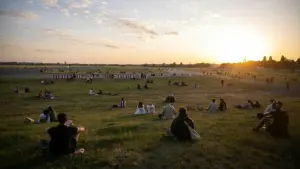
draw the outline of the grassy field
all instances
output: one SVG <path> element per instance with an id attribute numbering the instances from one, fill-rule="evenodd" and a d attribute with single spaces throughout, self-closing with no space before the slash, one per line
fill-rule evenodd
<path id="1" fill-rule="evenodd" d="M 184 77 L 180 78 L 171 78 L 172 81 L 185 81 L 189 87 L 167 86 L 168 78 L 156 78 L 154 84 L 150 84 L 150 90 L 138 90 L 134 87 L 139 83 L 143 84 L 144 80 L 95 80 L 93 84 L 86 84 L 82 81 L 69 82 L 63 81 L 56 81 L 54 85 L 40 85 L 39 80 L 29 79 L 1 79 L 0 86 L 1 99 L 0 128 L 0 168 L 45 168 L 50 169 L 77 168 L 131 168 L 176 169 L 191 168 L 230 169 L 234 168 L 241 169 L 293 169 L 299 168 L 300 150 L 300 101 L 299 97 L 293 97 L 287 92 L 282 92 L 279 96 L 275 91 L 279 89 L 259 83 L 246 83 L 242 81 L 226 80 L 234 85 L 221 87 L 219 78 L 214 77 Z M 57 112 L 64 112 L 77 125 L 86 127 L 87 131 L 81 135 L 78 146 L 86 149 L 85 154 L 72 157 L 65 157 L 58 159 L 48 159 L 39 148 L 38 143 L 40 139 L 46 139 L 45 129 L 56 124 L 24 124 L 24 117 L 28 116 L 37 119 L 41 111 L 49 105 L 53 106 Z M 174 94 L 177 100 L 174 105 L 177 109 L 182 106 L 188 108 L 188 113 L 195 123 L 195 127 L 202 139 L 196 142 L 188 143 L 179 142 L 165 137 L 164 128 L 169 127 L 172 121 L 158 121 L 156 115 L 133 116 L 138 102 L 143 100 L 144 104 L 155 103 L 156 111 L 160 113 L 163 106 L 162 99 L 169 94 Z M 284 103 L 284 108 L 290 115 L 290 138 L 284 139 L 273 138 L 267 132 L 252 133 L 248 129 L 257 124 L 256 113 L 262 112 L 264 108 L 252 110 L 238 110 L 233 108 L 234 105 L 242 103 L 249 99 L 255 99 L 260 101 L 265 108 L 270 97 L 280 100 Z M 196 104 L 198 103 L 206 107 L 213 97 L 217 98 L 224 98 L 229 106 L 229 111 L 222 113 L 210 114 L 196 110 Z M 48 89 L 56 96 L 56 100 L 41 100 L 34 97 L 41 89 Z M 118 96 L 94 96 L 90 98 L 87 94 L 90 87 L 96 91 L 101 88 L 104 92 L 120 93 Z M 112 104 L 118 104 L 122 96 L 127 102 L 128 107 L 124 109 L 111 109 Z M 19 85 L 21 89 L 27 86 L 31 88 L 31 93 L 14 94 L 13 89 Z M 192 88 L 197 81 L 201 87 Z"/>

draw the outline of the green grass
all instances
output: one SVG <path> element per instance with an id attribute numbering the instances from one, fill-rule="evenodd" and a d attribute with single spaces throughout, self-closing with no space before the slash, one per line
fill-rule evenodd
<path id="1" fill-rule="evenodd" d="M 61 81 L 56 81 L 54 85 L 40 85 L 39 80 L 25 79 L 1 79 L 0 86 L 1 99 L 0 104 L 1 108 L 0 119 L 0 168 L 49 168 L 53 169 L 68 168 L 145 168 L 163 169 L 202 168 L 229 169 L 233 168 L 242 169 L 291 169 L 299 167 L 299 160 L 300 126 L 299 122 L 300 114 L 300 102 L 299 97 L 292 97 L 288 95 L 274 95 L 272 87 L 257 83 L 247 83 L 236 81 L 227 81 L 235 84 L 232 86 L 220 87 L 220 79 L 212 77 L 186 77 L 182 78 L 171 78 L 171 80 L 185 81 L 189 86 L 185 87 L 167 86 L 168 78 L 155 78 L 155 83 L 150 85 L 150 90 L 139 90 L 135 88 L 137 83 L 143 84 L 144 80 L 95 80 L 93 84 L 86 84 L 82 81 L 71 82 Z M 210 114 L 193 110 L 188 111 L 195 124 L 196 129 L 202 137 L 200 141 L 189 143 L 182 143 L 165 137 L 164 128 L 170 126 L 171 121 L 158 121 L 156 115 L 133 116 L 138 101 L 142 101 L 146 104 L 155 103 L 156 111 L 160 112 L 163 106 L 162 99 L 169 94 L 174 94 L 177 99 L 175 105 L 177 109 L 181 106 L 195 108 L 197 103 L 207 106 L 212 97 L 224 98 L 229 106 L 229 110 L 225 113 Z M 66 113 L 77 125 L 86 127 L 87 131 L 81 135 L 78 147 L 86 148 L 86 153 L 72 158 L 68 157 L 57 159 L 50 159 L 41 152 L 38 146 L 38 140 L 47 138 L 45 129 L 56 124 L 25 124 L 23 119 L 27 116 L 37 119 L 42 109 L 50 105 L 58 111 Z M 248 129 L 257 124 L 256 113 L 262 112 L 264 108 L 253 110 L 239 110 L 231 108 L 237 104 L 242 103 L 248 99 L 257 99 L 266 107 L 269 98 L 280 99 L 284 104 L 284 108 L 290 115 L 290 138 L 284 139 L 277 139 L 262 131 L 258 133 L 252 133 Z M 54 100 L 40 100 L 33 97 L 42 89 L 48 89 L 58 98 Z M 101 89 L 105 92 L 119 93 L 119 96 L 99 96 L 89 97 L 87 93 L 89 88 L 96 90 Z M 28 94 L 14 94 L 13 89 L 17 86 L 23 87 L 29 86 L 32 91 Z M 124 109 L 110 109 L 113 104 L 118 104 L 122 96 L 127 102 L 128 107 Z M 192 88 L 197 81 L 201 87 Z"/>

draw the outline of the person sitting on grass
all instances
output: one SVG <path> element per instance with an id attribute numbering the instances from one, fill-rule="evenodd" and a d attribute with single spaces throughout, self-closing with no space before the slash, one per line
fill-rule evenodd
<path id="1" fill-rule="evenodd" d="M 139 84 L 137 84 L 137 89 L 141 89 L 141 85 Z"/>
<path id="2" fill-rule="evenodd" d="M 36 123 L 43 123 L 50 122 L 50 118 L 49 113 L 50 113 L 48 109 L 47 109 L 43 110 L 44 111 L 40 114 L 39 121 L 38 119 Z"/>
<path id="3" fill-rule="evenodd" d="M 40 98 L 44 98 L 45 97 L 44 94 L 43 90 L 42 90 L 38 93 L 37 97 Z"/>
<path id="4" fill-rule="evenodd" d="M 135 115 L 139 115 L 146 114 L 146 112 L 144 108 L 144 106 L 142 102 L 139 102 L 139 103 L 136 110 Z"/>
<path id="5" fill-rule="evenodd" d="M 175 98 L 173 94 L 170 94 L 172 95 L 168 95 L 165 99 L 165 102 L 168 103 L 174 103 L 175 102 Z"/>
<path id="6" fill-rule="evenodd" d="M 264 114 L 270 113 L 271 112 L 273 108 L 273 104 L 275 100 L 271 99 L 269 101 L 270 103 L 265 109 L 263 113 Z"/>
<path id="7" fill-rule="evenodd" d="M 220 99 L 219 108 L 217 108 L 221 111 L 226 111 L 227 109 L 227 105 L 224 99 Z"/>
<path id="8" fill-rule="evenodd" d="M 91 87 L 88 93 L 89 96 L 95 95 L 95 94 L 92 89 Z"/>
<path id="9" fill-rule="evenodd" d="M 244 103 L 240 105 L 235 106 L 235 108 L 242 109 L 250 109 L 254 107 L 254 105 L 252 101 L 250 100 L 248 100 L 247 103 Z"/>
<path id="10" fill-rule="evenodd" d="M 260 108 L 261 106 L 259 102 L 258 101 L 254 101 L 253 107 L 256 108 Z"/>
<path id="11" fill-rule="evenodd" d="M 152 104 L 148 104 L 147 107 L 147 113 L 152 114 L 156 113 L 155 112 L 155 108 L 154 104 L 150 103 Z"/>
<path id="12" fill-rule="evenodd" d="M 57 120 L 57 114 L 55 110 L 50 106 L 47 108 L 49 111 L 49 115 L 51 123 L 52 122 L 56 122 Z"/>
<path id="13" fill-rule="evenodd" d="M 144 89 L 148 89 L 148 87 L 147 82 L 144 86 Z"/>
<path id="14" fill-rule="evenodd" d="M 25 87 L 24 91 L 25 93 L 29 93 L 30 91 L 31 90 L 27 87 Z"/>
<path id="15" fill-rule="evenodd" d="M 59 125 L 55 127 L 51 127 L 51 128 L 47 130 L 47 132 L 51 138 L 49 145 L 49 149 L 51 154 L 54 155 L 66 155 L 74 153 L 76 153 L 76 145 L 79 138 L 80 133 L 85 131 L 85 128 L 81 127 L 74 127 L 71 122 L 67 124 L 67 115 L 63 113 L 59 113 L 57 117 L 58 121 L 59 121 Z M 83 152 L 82 148 L 79 152 Z"/>
<path id="16" fill-rule="evenodd" d="M 173 121 L 171 125 L 171 128 L 167 129 L 166 130 L 168 136 L 172 136 L 176 139 L 182 141 L 188 141 L 195 140 L 200 138 L 200 136 L 194 129 L 194 125 L 193 120 L 189 117 L 185 108 L 180 108 L 179 110 L 179 114 Z"/>
<path id="17" fill-rule="evenodd" d="M 213 98 L 211 103 L 210 103 L 208 108 L 207 109 L 208 112 L 215 112 L 217 110 L 217 106 L 215 98 L 214 100 Z"/>
<path id="18" fill-rule="evenodd" d="M 126 106 L 126 101 L 123 99 L 125 98 L 121 98 L 121 100 L 119 106 L 121 108 L 125 108 Z"/>
<path id="19" fill-rule="evenodd" d="M 165 106 L 164 106 L 162 114 L 160 114 L 158 115 L 159 119 L 163 120 L 170 119 L 174 119 L 175 117 L 176 112 L 174 107 L 169 103 Z"/>
<path id="20" fill-rule="evenodd" d="M 263 115 L 263 116 L 258 117 L 260 120 L 259 124 L 255 127 L 250 129 L 253 130 L 251 131 L 258 132 L 260 128 L 265 127 L 266 131 L 270 132 L 271 135 L 277 137 L 285 137 L 289 135 L 288 130 L 289 118 L 288 114 L 284 111 L 281 110 L 283 104 L 279 101 L 272 103 L 272 108 L 271 112 L 264 114 Z M 274 120 L 273 121 L 273 122 L 270 121 Z"/>
<path id="21" fill-rule="evenodd" d="M 45 90 L 44 94 L 44 98 L 47 99 L 51 99 L 51 100 L 55 99 L 55 97 L 50 91 L 46 90 Z"/>
<path id="22" fill-rule="evenodd" d="M 19 87 L 18 85 L 14 91 L 14 93 L 19 93 Z"/>

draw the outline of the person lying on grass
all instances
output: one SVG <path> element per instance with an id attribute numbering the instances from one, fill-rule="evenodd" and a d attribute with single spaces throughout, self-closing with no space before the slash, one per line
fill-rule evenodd
<path id="1" fill-rule="evenodd" d="M 76 153 L 76 145 L 79 138 L 80 133 L 85 131 L 85 128 L 81 127 L 74 127 L 71 122 L 70 123 L 67 119 L 67 115 L 63 113 L 59 113 L 57 117 L 58 121 L 59 121 L 59 125 L 55 127 L 52 127 L 49 129 L 47 131 L 51 139 L 48 145 L 49 150 L 52 155 L 65 155 L 69 154 Z M 46 142 L 44 139 L 43 141 L 44 145 Z M 80 151 L 82 152 L 82 148 Z"/>
<path id="2" fill-rule="evenodd" d="M 283 105 L 280 101 L 275 101 L 277 102 L 273 102 L 272 106 L 272 110 L 268 113 L 261 114 L 257 116 L 260 120 L 259 124 L 255 127 L 250 129 L 253 130 L 251 131 L 258 132 L 260 128 L 265 127 L 266 131 L 271 132 L 269 133 L 273 136 L 284 137 L 288 136 L 288 130 L 289 118 L 287 113 L 281 109 Z"/>
<path id="3" fill-rule="evenodd" d="M 250 109 L 254 107 L 254 103 L 250 100 L 248 100 L 247 103 L 244 103 L 240 105 L 235 106 L 235 108 L 242 109 Z"/>
<path id="4" fill-rule="evenodd" d="M 173 136 L 175 139 L 183 141 L 196 140 L 200 138 L 200 136 L 194 129 L 194 125 L 193 120 L 189 117 L 185 108 L 180 108 L 179 110 L 179 114 L 173 121 L 171 125 L 171 128 L 167 129 L 166 130 L 168 136 Z"/>
<path id="5" fill-rule="evenodd" d="M 164 120 L 170 119 L 174 119 L 175 117 L 176 112 L 174 107 L 169 103 L 168 104 L 164 106 L 164 107 L 162 112 L 163 113 L 158 115 L 159 119 Z"/>

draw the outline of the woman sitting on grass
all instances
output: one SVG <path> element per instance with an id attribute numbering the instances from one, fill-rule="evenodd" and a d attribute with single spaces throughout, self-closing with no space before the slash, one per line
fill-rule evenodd
<path id="1" fill-rule="evenodd" d="M 227 105 L 225 101 L 223 100 L 225 99 L 220 99 L 219 108 L 220 111 L 226 111 L 227 109 Z"/>
<path id="2" fill-rule="evenodd" d="M 188 117 L 188 116 L 187 112 L 185 108 L 180 108 L 178 117 L 176 117 L 173 121 L 171 125 L 171 128 L 166 130 L 168 135 L 171 136 L 175 137 L 176 139 L 184 141 L 187 140 L 195 140 L 200 138 L 199 134 L 194 130 L 194 124 L 192 119 Z"/>
<path id="3" fill-rule="evenodd" d="M 125 102 L 124 98 L 122 98 L 119 105 L 120 108 L 125 108 L 126 106 L 126 100 Z"/>
<path id="4" fill-rule="evenodd" d="M 135 115 L 139 115 L 146 114 L 146 112 L 144 108 L 144 106 L 142 102 L 139 102 L 139 103 L 136 110 Z"/>

